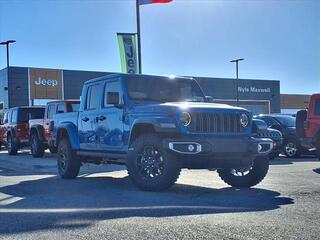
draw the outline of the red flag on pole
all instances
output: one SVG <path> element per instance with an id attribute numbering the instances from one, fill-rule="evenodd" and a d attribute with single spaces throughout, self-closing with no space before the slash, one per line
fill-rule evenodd
<path id="1" fill-rule="evenodd" d="M 168 3 L 174 1 L 172 0 L 139 0 L 139 4 L 142 5 L 147 4 L 162 3 Z"/>

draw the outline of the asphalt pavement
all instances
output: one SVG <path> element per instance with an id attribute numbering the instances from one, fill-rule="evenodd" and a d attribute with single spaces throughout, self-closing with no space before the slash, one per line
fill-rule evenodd
<path id="1" fill-rule="evenodd" d="M 305 157 L 297 159 L 278 158 L 270 163 L 269 173 L 262 183 L 251 189 L 233 189 L 220 180 L 216 172 L 205 170 L 183 170 L 177 183 L 168 191 L 157 193 L 140 191 L 131 183 L 124 166 L 108 165 L 101 166 L 87 165 L 83 166 L 80 176 L 73 180 L 62 180 L 57 175 L 55 156 L 47 153 L 45 158 L 35 159 L 26 151 L 10 157 L 5 151 L 0 151 L 0 239 L 136 239 L 274 239 L 320 239 L 320 161 L 313 157 Z"/>

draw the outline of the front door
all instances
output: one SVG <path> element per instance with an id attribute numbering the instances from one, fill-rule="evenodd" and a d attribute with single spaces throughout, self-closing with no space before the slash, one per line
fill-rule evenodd
<path id="1" fill-rule="evenodd" d="M 95 83 L 92 85 L 88 86 L 87 91 L 85 98 L 85 105 L 83 111 L 79 111 L 79 118 L 78 122 L 79 126 L 79 134 L 80 150 L 95 151 L 99 150 L 99 139 L 98 118 L 101 104 L 102 90 L 101 83 Z"/>
<path id="2" fill-rule="evenodd" d="M 113 105 L 108 103 L 108 94 L 117 94 L 119 97 L 119 103 L 123 102 L 122 101 L 122 93 L 123 93 L 120 79 L 113 79 L 115 80 L 110 80 L 105 83 L 104 90 L 102 107 L 99 118 L 100 118 L 99 124 L 100 140 L 101 148 L 105 151 L 116 153 L 121 153 L 124 145 L 123 140 L 123 120 L 122 122 L 123 114 L 123 108 L 118 106 Z"/>

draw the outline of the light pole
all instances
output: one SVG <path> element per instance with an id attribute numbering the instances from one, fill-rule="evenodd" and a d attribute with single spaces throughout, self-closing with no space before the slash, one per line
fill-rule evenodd
<path id="1" fill-rule="evenodd" d="M 236 59 L 229 61 L 232 63 L 236 63 L 236 90 L 237 102 L 237 106 L 239 106 L 239 98 L 238 83 L 238 65 L 239 61 L 243 61 L 244 59 L 242 58 L 238 58 L 240 59 Z"/>
<path id="2" fill-rule="evenodd" d="M 17 42 L 14 40 L 6 40 L 8 41 L 0 42 L 0 45 L 6 45 L 7 57 L 7 67 L 9 70 L 9 44 Z"/>

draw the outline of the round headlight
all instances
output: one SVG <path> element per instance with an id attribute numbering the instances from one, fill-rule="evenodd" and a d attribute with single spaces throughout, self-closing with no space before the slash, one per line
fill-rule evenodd
<path id="1" fill-rule="evenodd" d="M 191 122 L 191 117 L 189 113 L 187 112 L 182 112 L 180 118 L 181 123 L 185 126 L 188 126 Z"/>
<path id="2" fill-rule="evenodd" d="M 240 119 L 240 123 L 243 128 L 247 127 L 249 123 L 249 116 L 248 118 L 247 114 L 243 113 L 242 115 L 241 113 Z"/>

